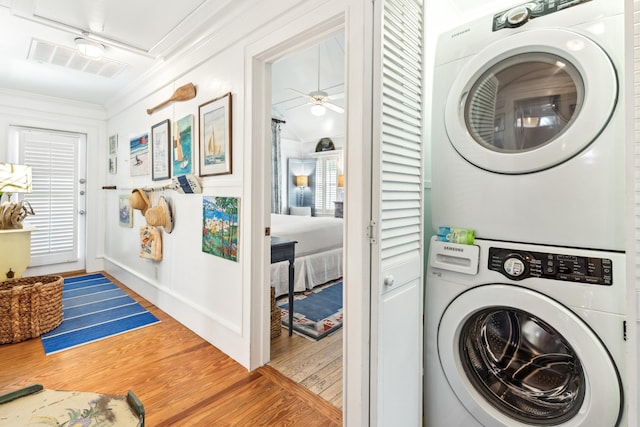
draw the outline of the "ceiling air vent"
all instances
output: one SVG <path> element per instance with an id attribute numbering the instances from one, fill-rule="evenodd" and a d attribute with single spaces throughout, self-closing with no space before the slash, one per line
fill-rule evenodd
<path id="1" fill-rule="evenodd" d="M 32 39 L 27 59 L 47 64 L 51 64 L 91 74 L 109 78 L 114 77 L 124 69 L 126 65 L 116 61 L 104 58 L 97 60 L 91 60 L 82 56 L 76 49 L 53 44 L 48 42 L 36 39 Z"/>

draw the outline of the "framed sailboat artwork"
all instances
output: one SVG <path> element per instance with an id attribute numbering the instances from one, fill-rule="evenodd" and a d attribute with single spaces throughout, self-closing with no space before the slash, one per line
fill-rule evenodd
<path id="1" fill-rule="evenodd" d="M 199 106 L 199 175 L 204 176 L 228 174 L 232 173 L 232 111 L 231 94 L 230 92 L 222 96 Z"/>
<path id="2" fill-rule="evenodd" d="M 173 122 L 174 128 L 172 134 L 173 139 L 172 148 L 172 160 L 173 158 L 172 173 L 173 176 L 179 176 L 193 173 L 193 121 L 194 115 L 190 114 Z"/>

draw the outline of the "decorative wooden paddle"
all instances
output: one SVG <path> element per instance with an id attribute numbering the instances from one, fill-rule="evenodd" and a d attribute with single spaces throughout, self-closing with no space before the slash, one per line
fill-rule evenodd
<path id="1" fill-rule="evenodd" d="M 176 89 L 174 93 L 170 98 L 156 106 L 146 110 L 147 114 L 151 115 L 154 111 L 172 102 L 180 101 L 184 101 L 192 99 L 196 96 L 196 88 L 191 82 Z"/>

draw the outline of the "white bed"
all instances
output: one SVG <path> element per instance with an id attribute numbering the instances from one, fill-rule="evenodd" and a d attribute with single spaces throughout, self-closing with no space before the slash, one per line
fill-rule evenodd
<path id="1" fill-rule="evenodd" d="M 279 237 L 298 241 L 295 247 L 296 254 L 294 282 L 294 291 L 299 292 L 342 277 L 343 239 L 343 222 L 342 218 L 287 215 L 271 214 L 271 235 Z M 271 286 L 275 287 L 276 297 L 288 293 L 288 261 L 271 265 Z"/>

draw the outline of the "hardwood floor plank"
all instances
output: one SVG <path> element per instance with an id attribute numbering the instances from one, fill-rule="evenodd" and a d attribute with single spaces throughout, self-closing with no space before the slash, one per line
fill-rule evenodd
<path id="1" fill-rule="evenodd" d="M 343 425 L 341 411 L 308 390 L 269 367 L 250 372 L 162 311 L 111 278 L 139 303 L 160 319 L 160 323 L 55 354 L 46 356 L 39 338 L 13 344 L 0 345 L 0 395 L 34 383 L 42 384 L 46 389 L 88 391 L 124 395 L 131 389 L 143 403 L 147 416 L 146 425 L 155 427 L 180 425 L 207 426 L 337 426 Z"/>
<path id="2" fill-rule="evenodd" d="M 342 343 L 343 333 L 341 329 L 331 335 L 316 342 L 295 334 L 289 337 L 283 328 L 283 334 L 271 340 L 271 360 L 268 365 L 322 397 L 337 408 L 342 408 L 342 362 Z M 330 388 L 329 392 L 324 393 L 324 390 Z"/>

